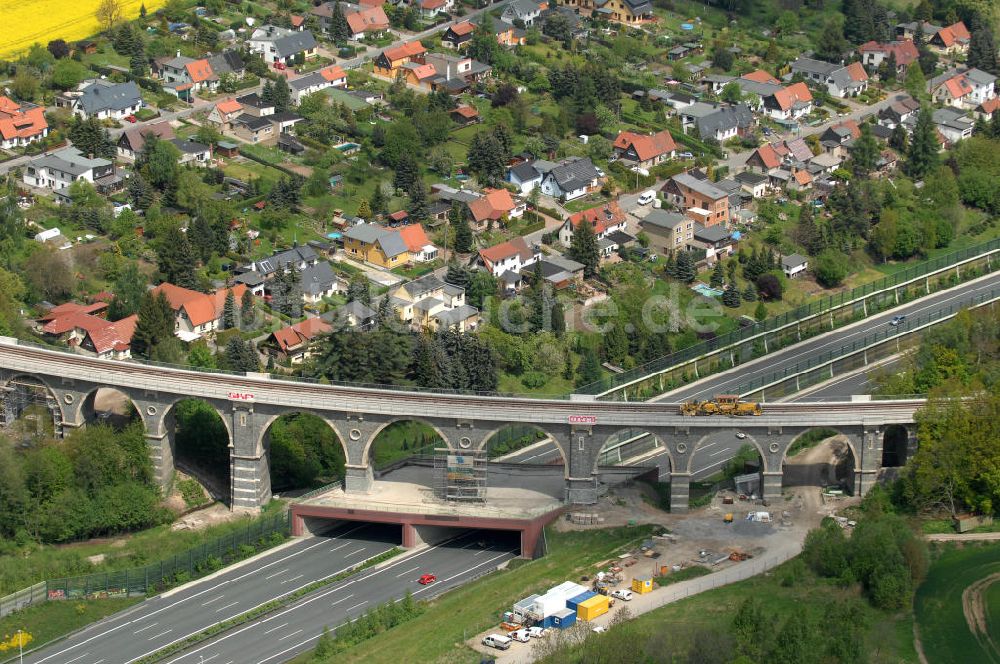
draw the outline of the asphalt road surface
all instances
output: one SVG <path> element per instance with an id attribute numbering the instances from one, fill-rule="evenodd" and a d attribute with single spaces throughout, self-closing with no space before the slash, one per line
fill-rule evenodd
<path id="1" fill-rule="evenodd" d="M 899 371 L 906 366 L 901 359 L 895 359 L 876 368 L 866 368 L 860 371 L 846 374 L 837 377 L 816 389 L 804 391 L 797 395 L 782 401 L 789 402 L 798 402 L 844 400 L 849 400 L 852 395 L 866 395 L 875 387 L 871 376 L 878 372 L 888 372 L 893 373 Z"/>
<path id="2" fill-rule="evenodd" d="M 490 571 L 518 554 L 519 542 L 516 534 L 482 531 L 465 531 L 452 540 L 316 591 L 288 608 L 223 634 L 166 661 L 170 664 L 278 664 L 312 648 L 326 626 L 333 631 L 379 605 L 402 598 L 408 589 L 416 600 L 427 599 Z M 417 582 L 420 576 L 427 573 L 437 575 L 437 581 L 424 587 Z"/>
<path id="3" fill-rule="evenodd" d="M 322 535 L 301 539 L 290 546 L 261 557 L 248 564 L 187 587 L 176 593 L 157 596 L 93 625 L 65 640 L 25 655 L 24 662 L 30 664 L 121 664 L 131 662 L 215 624 L 245 613 L 253 608 L 345 570 L 367 559 L 389 550 L 400 542 L 399 527 L 355 523 L 342 525 Z"/>
<path id="4" fill-rule="evenodd" d="M 901 332 L 916 324 L 915 319 L 952 306 L 971 303 L 977 295 L 983 294 L 1000 286 L 1000 274 L 994 274 L 976 283 L 929 296 L 864 320 L 852 327 L 839 329 L 769 354 L 764 357 L 654 398 L 652 401 L 678 402 L 693 399 L 706 399 L 718 394 L 734 393 L 740 385 L 758 378 L 764 378 L 812 357 L 861 340 L 867 335 L 886 329 L 893 316 L 904 315 L 908 317 L 901 327 Z"/>

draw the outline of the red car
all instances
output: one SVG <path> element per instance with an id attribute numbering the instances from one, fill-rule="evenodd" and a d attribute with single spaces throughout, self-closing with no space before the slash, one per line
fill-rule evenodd
<path id="1" fill-rule="evenodd" d="M 279 61 L 275 61 L 273 65 L 273 69 L 274 68 L 277 70 L 285 70 L 286 68 L 287 67 L 285 63 Z"/>
<path id="2" fill-rule="evenodd" d="M 427 585 L 432 583 L 436 581 L 436 576 L 432 574 L 424 574 L 419 578 L 418 582 L 422 585 Z"/>
<path id="3" fill-rule="evenodd" d="M 135 115 L 130 115 L 125 117 L 125 120 L 131 123 L 136 123 L 137 119 Z"/>

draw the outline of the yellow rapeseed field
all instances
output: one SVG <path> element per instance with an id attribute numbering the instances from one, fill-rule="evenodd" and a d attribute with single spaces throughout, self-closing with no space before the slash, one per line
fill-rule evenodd
<path id="1" fill-rule="evenodd" d="M 45 45 L 48 41 L 59 38 L 69 41 L 82 39 L 98 33 L 100 27 L 94 15 L 100 0 L 0 0 L 0 14 L 3 18 L 3 27 L 0 31 L 0 58 L 9 59 L 28 50 L 36 42 Z M 138 16 L 140 6 L 144 3 L 150 12 L 165 4 L 165 0 L 120 0 L 126 18 L 132 19 Z"/>

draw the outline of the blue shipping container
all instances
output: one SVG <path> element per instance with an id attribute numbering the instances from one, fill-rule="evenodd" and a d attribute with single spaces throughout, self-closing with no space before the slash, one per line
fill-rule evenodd
<path id="1" fill-rule="evenodd" d="M 544 617 L 540 623 L 537 623 L 543 628 L 549 628 L 554 626 L 555 614 L 548 616 Z"/>
<path id="2" fill-rule="evenodd" d="M 592 591 L 588 591 L 567 600 L 566 607 L 576 612 L 579 604 L 597 595 L 597 593 Z"/>
<path id="3" fill-rule="evenodd" d="M 575 624 L 577 617 L 576 611 L 568 608 L 555 613 L 552 617 L 553 627 L 560 629 L 565 629 Z"/>

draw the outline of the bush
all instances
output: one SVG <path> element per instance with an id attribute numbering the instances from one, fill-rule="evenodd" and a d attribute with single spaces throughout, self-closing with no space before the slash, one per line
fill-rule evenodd
<path id="1" fill-rule="evenodd" d="M 849 272 L 849 258 L 841 252 L 834 249 L 826 249 L 816 258 L 813 272 L 818 283 L 825 288 L 832 288 L 840 285 Z"/>
<path id="2" fill-rule="evenodd" d="M 528 371 L 521 377 L 521 381 L 524 386 L 530 389 L 535 389 L 544 386 L 548 380 L 548 376 L 542 372 L 534 371 Z"/>

